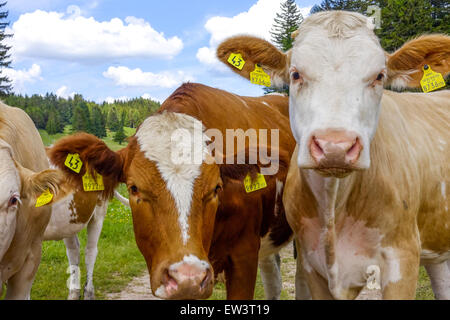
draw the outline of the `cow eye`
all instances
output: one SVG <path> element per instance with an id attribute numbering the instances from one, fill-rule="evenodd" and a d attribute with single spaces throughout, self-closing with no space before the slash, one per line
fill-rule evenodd
<path id="1" fill-rule="evenodd" d="M 384 75 L 385 74 L 381 73 L 377 76 L 376 80 L 378 81 L 382 81 L 384 79 Z"/>
<path id="2" fill-rule="evenodd" d="M 17 206 L 19 202 L 19 198 L 17 196 L 13 196 L 9 199 L 8 204 L 8 208 L 12 207 Z"/>
<path id="3" fill-rule="evenodd" d="M 215 193 L 218 194 L 222 189 L 223 188 L 221 184 L 218 184 L 215 189 Z"/>
<path id="4" fill-rule="evenodd" d="M 299 80 L 301 77 L 299 73 L 300 72 L 294 72 L 292 75 L 292 79 L 295 81 Z"/>
<path id="5" fill-rule="evenodd" d="M 134 185 L 130 187 L 130 190 L 133 195 L 136 195 L 138 192 L 138 188 Z"/>

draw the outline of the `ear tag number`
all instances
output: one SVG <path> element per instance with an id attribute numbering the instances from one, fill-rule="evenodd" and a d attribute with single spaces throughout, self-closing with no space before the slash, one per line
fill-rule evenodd
<path id="1" fill-rule="evenodd" d="M 271 85 L 271 80 L 270 76 L 266 73 L 264 71 L 258 64 L 255 65 L 255 69 L 254 71 L 250 73 L 250 79 L 251 83 L 268 87 L 272 86 Z"/>
<path id="2" fill-rule="evenodd" d="M 247 193 L 251 193 L 265 188 L 267 187 L 267 184 L 264 175 L 258 173 L 256 179 L 252 181 L 250 174 L 249 173 L 245 179 L 244 178 L 244 183 L 245 189 Z"/>
<path id="3" fill-rule="evenodd" d="M 65 162 L 65 166 L 66 166 L 73 171 L 77 173 L 80 173 L 83 163 L 80 158 L 79 154 L 68 154 L 68 155 Z"/>
<path id="4" fill-rule="evenodd" d="M 430 66 L 426 65 L 425 65 L 423 69 L 424 73 L 424 76 L 421 81 L 421 86 L 424 92 L 426 93 L 445 87 L 446 84 L 444 79 L 441 73 L 436 72 L 432 70 Z"/>
<path id="5" fill-rule="evenodd" d="M 38 208 L 43 206 L 49 203 L 53 200 L 53 195 L 48 188 L 47 190 L 38 197 L 36 203 L 35 207 Z"/>
<path id="6" fill-rule="evenodd" d="M 87 170 L 85 174 L 82 178 L 83 182 L 83 188 L 85 192 L 103 191 L 105 189 L 102 175 L 101 175 L 96 172 L 95 173 L 95 179 L 91 176 L 88 170 Z"/>
<path id="7" fill-rule="evenodd" d="M 237 54 L 233 53 L 229 56 L 228 61 L 228 62 L 236 68 L 240 70 L 242 70 L 245 64 L 246 63 L 241 54 Z"/>

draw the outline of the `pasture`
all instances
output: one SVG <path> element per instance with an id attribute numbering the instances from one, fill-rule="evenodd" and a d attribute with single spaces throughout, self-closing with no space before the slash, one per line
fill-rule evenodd
<path id="1" fill-rule="evenodd" d="M 118 200 L 113 199 L 109 205 L 102 232 L 98 245 L 98 256 L 95 267 L 94 278 L 97 299 L 107 299 L 109 294 L 121 292 L 135 277 L 141 276 L 147 272 L 145 262 L 136 245 L 134 235 L 130 208 L 125 208 Z M 30 295 L 33 300 L 59 300 L 66 299 L 68 292 L 66 285 L 68 263 L 63 241 L 48 241 L 43 243 L 42 260 Z M 292 249 L 283 249 L 282 258 L 283 289 L 281 299 L 289 300 L 294 298 L 295 269 L 295 261 L 292 254 Z M 429 280 L 423 267 L 421 268 L 416 299 L 421 300 L 427 300 L 434 299 Z M 86 276 L 84 265 L 84 248 L 86 241 L 86 232 L 82 231 L 79 235 L 81 247 L 81 287 L 83 287 Z M 224 284 L 220 282 L 216 284 L 211 300 L 225 300 L 226 293 Z M 48 135 L 46 131 L 40 130 L 44 142 L 47 146 L 65 135 Z M 260 300 L 264 299 L 264 291 L 259 273 L 255 293 L 255 299 Z M 104 139 L 108 146 L 116 150 L 123 148 L 112 140 L 112 133 L 108 133 L 108 137 Z M 121 184 L 118 192 L 127 197 L 128 193 L 125 186 Z M 135 132 L 133 128 L 125 128 L 127 135 L 131 135 Z M 70 133 L 70 127 L 66 127 L 66 134 Z M 149 283 L 144 283 L 146 287 L 149 291 Z"/>

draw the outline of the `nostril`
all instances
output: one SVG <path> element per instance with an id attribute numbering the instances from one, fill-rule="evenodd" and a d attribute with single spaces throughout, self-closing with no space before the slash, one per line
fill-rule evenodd
<path id="1" fill-rule="evenodd" d="M 162 281 L 166 289 L 166 292 L 170 295 L 174 293 L 178 290 L 178 284 L 176 280 L 170 275 L 169 270 L 170 269 L 165 269 L 163 273 Z"/>
<path id="2" fill-rule="evenodd" d="M 201 290 L 203 290 L 211 283 L 213 275 L 210 269 L 207 269 L 206 272 L 204 279 L 202 281 L 200 286 Z"/>
<path id="3" fill-rule="evenodd" d="M 319 140 L 315 137 L 313 137 L 312 140 L 310 150 L 311 148 L 311 154 L 313 157 L 314 158 L 318 160 L 322 157 L 324 156 L 324 151 Z"/>
<path id="4" fill-rule="evenodd" d="M 347 160 L 353 163 L 358 159 L 362 150 L 362 146 L 358 137 L 352 146 L 347 152 L 346 156 Z"/>

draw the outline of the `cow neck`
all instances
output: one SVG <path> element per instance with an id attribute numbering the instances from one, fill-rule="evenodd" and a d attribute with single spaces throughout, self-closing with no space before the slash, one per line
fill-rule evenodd
<path id="1" fill-rule="evenodd" d="M 336 247 L 337 243 L 336 228 L 336 209 L 344 204 L 349 195 L 349 192 L 343 192 L 343 186 L 347 186 L 347 180 L 331 177 L 322 177 L 313 170 L 305 170 L 308 172 L 305 175 L 309 185 L 318 205 L 317 213 L 323 232 L 321 239 L 324 243 L 326 267 L 329 287 L 330 291 L 335 298 L 339 298 L 342 291 L 339 281 L 339 265 L 336 258 Z M 344 188 L 348 190 L 350 188 Z"/>

